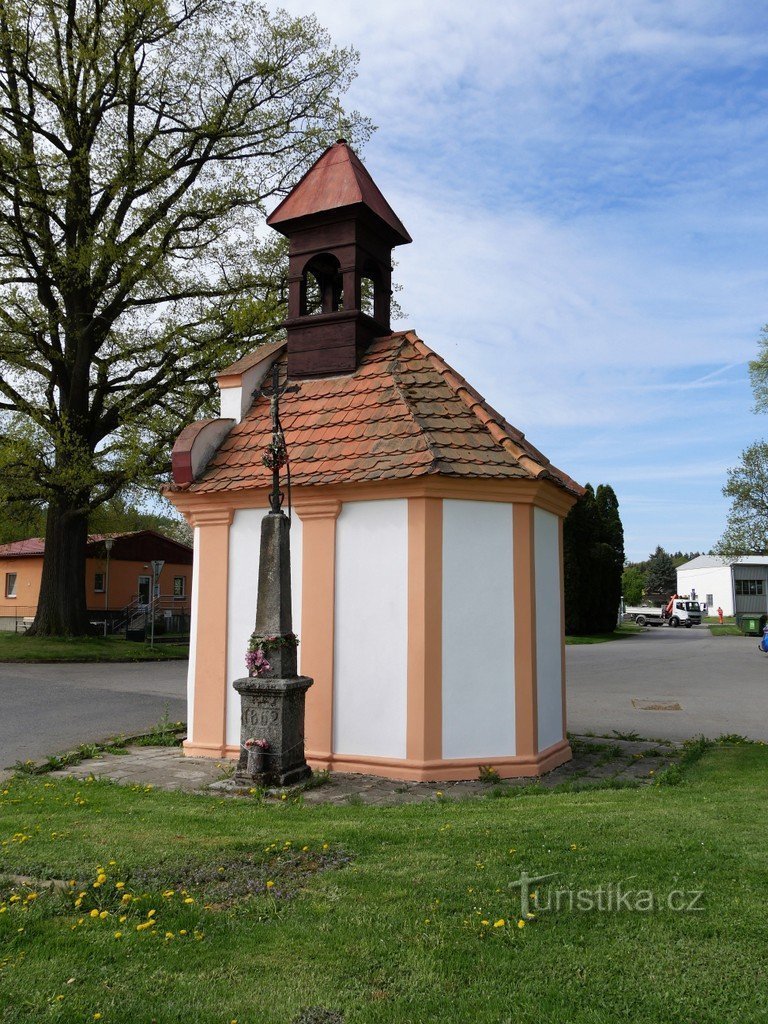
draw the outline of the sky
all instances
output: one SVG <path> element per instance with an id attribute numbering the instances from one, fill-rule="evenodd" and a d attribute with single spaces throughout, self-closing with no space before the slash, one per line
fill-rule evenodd
<path id="1" fill-rule="evenodd" d="M 407 315 L 395 326 L 413 328 L 558 466 L 583 483 L 611 483 L 619 496 L 628 558 L 643 559 L 659 544 L 671 551 L 709 550 L 723 531 L 728 506 L 720 490 L 744 447 L 768 433 L 768 422 L 754 413 L 747 371 L 768 316 L 768 3 L 743 0 L 504 0 L 386 0 L 284 0 L 278 5 L 295 15 L 314 14 L 339 45 L 353 45 L 360 53 L 359 75 L 344 103 L 372 118 L 378 129 L 360 156 L 415 240 L 396 251 L 399 301 Z"/>

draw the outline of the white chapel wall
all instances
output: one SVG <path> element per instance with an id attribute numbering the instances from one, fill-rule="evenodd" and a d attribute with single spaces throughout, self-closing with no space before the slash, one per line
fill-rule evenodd
<path id="1" fill-rule="evenodd" d="M 558 517 L 549 512 L 535 507 L 534 519 L 537 691 L 538 723 L 538 743 L 540 752 L 560 741 L 563 737 L 561 634 L 561 576 Z"/>
<path id="2" fill-rule="evenodd" d="M 443 758 L 515 755 L 515 708 L 513 530 L 512 505 L 507 503 L 455 500 L 443 500 L 442 676 Z"/>
<path id="3" fill-rule="evenodd" d="M 335 629 L 333 711 L 333 750 L 338 753 L 400 758 L 406 757 L 408 589 L 408 504 L 405 499 L 344 503 L 336 523 Z"/>
<path id="4" fill-rule="evenodd" d="M 240 738 L 240 697 L 233 687 L 233 681 L 246 675 L 245 658 L 246 649 L 255 624 L 260 547 L 261 521 L 268 512 L 264 509 L 237 509 L 234 514 L 229 533 L 229 562 L 228 573 L 226 739 L 227 745 L 238 745 Z M 301 638 L 301 595 L 302 533 L 301 522 L 294 509 L 291 528 L 291 566 L 293 630 Z"/>

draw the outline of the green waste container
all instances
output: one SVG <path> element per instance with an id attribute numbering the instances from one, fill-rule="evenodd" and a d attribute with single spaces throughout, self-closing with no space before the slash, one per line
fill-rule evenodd
<path id="1" fill-rule="evenodd" d="M 745 635 L 753 635 L 757 636 L 761 635 L 762 630 L 761 617 L 759 614 L 743 614 L 737 617 L 737 623 L 741 631 Z"/>

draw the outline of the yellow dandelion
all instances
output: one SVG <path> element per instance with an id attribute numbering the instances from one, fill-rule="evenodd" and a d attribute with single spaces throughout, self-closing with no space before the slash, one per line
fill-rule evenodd
<path id="1" fill-rule="evenodd" d="M 92 918 L 96 918 L 99 917 L 99 911 L 96 909 L 94 909 L 90 911 L 90 915 L 88 915 Z"/>
<path id="2" fill-rule="evenodd" d="M 481 920 L 481 925 L 486 926 L 490 925 L 490 921 L 486 919 L 482 919 L 484 920 Z"/>
<path id="3" fill-rule="evenodd" d="M 119 890 L 123 889 L 124 888 L 126 883 L 122 881 L 120 881 L 115 883 L 115 888 Z"/>
<path id="4" fill-rule="evenodd" d="M 186 935 L 188 934 L 186 929 L 182 929 L 179 931 L 179 935 Z"/>
<path id="5" fill-rule="evenodd" d="M 186 897 L 183 902 L 186 904 L 192 904 L 195 902 L 194 898 L 190 897 Z"/>
<path id="6" fill-rule="evenodd" d="M 174 938 L 174 933 L 169 931 L 168 930 L 165 934 L 165 939 L 170 939 Z"/>
<path id="7" fill-rule="evenodd" d="M 497 928 L 504 927 L 506 922 L 505 923 L 505 919 L 499 919 L 494 922 L 493 928 Z"/>
<path id="8" fill-rule="evenodd" d="M 114 939 L 118 939 L 122 938 L 123 933 L 120 931 L 116 931 L 114 934 Z"/>
<path id="9" fill-rule="evenodd" d="M 154 909 L 150 909 L 147 914 L 148 919 L 149 918 L 153 918 L 156 914 L 156 910 Z"/>
<path id="10" fill-rule="evenodd" d="M 266 888 L 270 888 L 274 887 L 274 881 L 270 880 L 269 879 L 266 883 Z"/>
<path id="11" fill-rule="evenodd" d="M 169 889 L 171 890 L 167 890 L 163 893 L 163 897 L 167 898 L 171 897 L 175 895 L 175 890 Z"/>
<path id="12" fill-rule="evenodd" d="M 520 930 L 524 928 L 526 923 L 525 920 L 521 919 L 517 921 L 517 926 Z"/>
<path id="13" fill-rule="evenodd" d="M 106 919 L 109 915 L 108 916 L 108 911 L 104 910 L 102 910 L 99 915 L 100 919 Z"/>

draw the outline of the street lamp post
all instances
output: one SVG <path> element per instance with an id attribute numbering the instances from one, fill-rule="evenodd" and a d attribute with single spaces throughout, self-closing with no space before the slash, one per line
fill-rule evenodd
<path id="1" fill-rule="evenodd" d="M 108 627 L 107 620 L 108 612 L 109 590 L 110 555 L 114 542 L 114 538 L 106 538 L 104 544 L 106 551 L 105 595 L 105 601 L 104 605 L 105 615 L 105 636 L 107 635 Z"/>
<path id="2" fill-rule="evenodd" d="M 151 561 L 152 573 L 152 586 L 150 608 L 150 616 L 151 620 L 150 633 L 150 646 L 154 647 L 155 619 L 155 602 L 156 590 L 158 586 L 158 581 L 164 565 L 164 560 L 157 560 Z"/>

